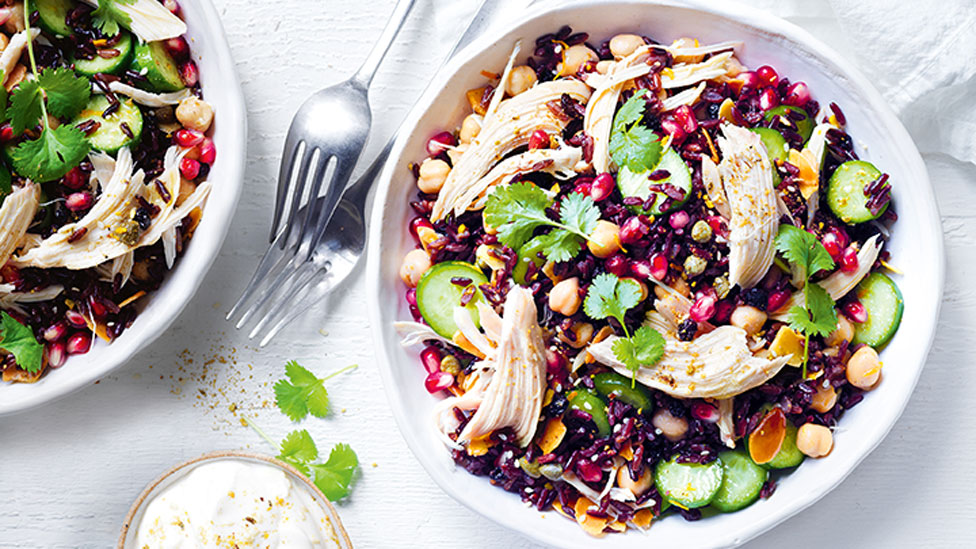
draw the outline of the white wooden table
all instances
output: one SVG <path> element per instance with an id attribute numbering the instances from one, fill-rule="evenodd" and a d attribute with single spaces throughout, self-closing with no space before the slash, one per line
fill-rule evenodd
<path id="1" fill-rule="evenodd" d="M 23 416 L 0 420 L 0 548 L 105 547 L 113 544 L 127 507 L 147 482 L 175 463 L 211 450 L 241 448 L 270 451 L 258 436 L 240 423 L 240 413 L 248 414 L 273 436 L 281 437 L 293 427 L 274 408 L 271 384 L 282 375 L 284 362 L 294 358 L 321 374 L 356 362 L 360 368 L 327 384 L 336 411 L 331 418 L 304 422 L 323 450 L 342 440 L 352 444 L 364 467 L 352 497 L 338 508 L 357 547 L 508 548 L 534 546 L 525 539 L 466 510 L 435 487 L 402 441 L 385 400 L 374 364 L 361 280 L 319 307 L 270 346 L 259 351 L 222 318 L 246 282 L 264 247 L 281 142 L 291 116 L 306 95 L 353 72 L 378 34 L 394 0 L 293 0 L 273 2 L 215 0 L 223 15 L 249 106 L 249 156 L 245 194 L 221 255 L 191 305 L 168 332 L 124 368 L 76 394 Z M 971 399 L 976 380 L 972 356 L 976 343 L 976 230 L 976 167 L 935 155 L 926 158 L 939 198 L 946 233 L 948 276 L 939 334 L 914 398 L 888 438 L 839 488 L 806 511 L 755 541 L 753 547 L 931 547 L 972 546 L 971 527 L 976 521 L 972 490 L 976 485 L 976 420 Z M 389 136 L 437 63 L 424 52 L 439 51 L 429 27 L 430 7 L 422 0 L 374 85 L 375 136 Z M 384 139 L 375 139 L 369 151 L 376 151 Z"/>

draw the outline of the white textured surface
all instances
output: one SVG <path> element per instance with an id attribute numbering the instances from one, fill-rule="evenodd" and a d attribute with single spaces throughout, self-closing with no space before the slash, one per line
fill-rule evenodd
<path id="1" fill-rule="evenodd" d="M 330 419 L 304 422 L 324 451 L 339 440 L 351 443 L 363 462 L 363 473 L 351 499 L 338 508 L 357 547 L 529 547 L 529 543 L 462 508 L 434 487 L 406 447 L 394 425 L 374 368 L 361 281 L 357 280 L 266 349 L 256 350 L 222 318 L 250 275 L 265 242 L 279 151 L 290 116 L 307 94 L 351 74 L 380 30 L 393 1 L 303 0 L 258 3 L 241 0 L 218 0 L 249 104 L 249 159 L 244 199 L 222 253 L 197 296 L 172 329 L 125 368 L 62 401 L 0 422 L 0 503 L 0 545 L 4 547 L 104 547 L 114 543 L 119 524 L 130 503 L 146 483 L 176 462 L 216 449 L 241 448 L 270 451 L 228 408 L 232 402 L 275 437 L 280 437 L 293 427 L 273 409 L 271 383 L 282 375 L 284 361 L 295 358 L 320 374 L 356 362 L 361 368 L 328 383 L 336 413 Z M 976 167 L 937 154 L 925 157 L 938 195 L 945 229 L 948 269 L 940 331 L 913 400 L 888 438 L 836 491 L 752 544 L 756 547 L 777 546 L 949 547 L 971 545 L 970 527 L 976 517 L 971 501 L 976 469 L 966 464 L 976 450 L 976 422 L 969 403 L 976 378 L 970 355 L 976 343 L 976 294 L 971 281 L 976 272 L 976 234 L 969 226 L 976 221 Z M 436 64 L 437 43 L 425 26 L 432 16 L 425 0 L 418 0 L 418 7 L 374 85 L 375 136 L 385 137 L 395 126 Z M 375 151 L 384 139 L 375 139 L 368 151 Z M 213 391 L 215 376 L 224 394 Z"/>

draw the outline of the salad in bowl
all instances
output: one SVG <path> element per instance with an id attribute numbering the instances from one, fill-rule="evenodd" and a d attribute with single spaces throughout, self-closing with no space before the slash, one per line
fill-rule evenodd
<path id="1" fill-rule="evenodd" d="M 111 343 L 128 328 L 178 259 L 195 230 L 212 185 L 206 180 L 217 153 L 211 137 L 215 109 L 202 98 L 197 65 L 191 58 L 179 5 L 175 1 L 137 0 L 23 0 L 0 6 L 3 88 L 0 92 L 0 157 L 0 368 L 4 382 L 37 382 L 48 370 L 62 367 L 71 355 L 87 354 L 95 337 Z"/>
<path id="2" fill-rule="evenodd" d="M 594 536 L 646 528 L 668 514 L 692 521 L 714 513 L 730 513 L 775 496 L 776 482 L 809 459 L 830 459 L 834 428 L 883 378 L 880 352 L 899 327 L 904 305 L 885 246 L 897 219 L 891 200 L 893 182 L 883 169 L 856 154 L 841 106 L 817 101 L 811 88 L 768 65 L 745 67 L 737 56 L 741 42 L 702 43 L 689 37 L 662 44 L 636 30 L 597 39 L 565 27 L 538 38 L 524 64 L 515 63 L 524 44 L 517 44 L 505 67 L 483 67 L 484 83 L 457 98 L 468 112 L 458 127 L 447 126 L 427 140 L 427 155 L 409 166 L 417 184 L 408 229 L 416 244 L 402 259 L 399 271 L 410 318 L 395 323 L 404 345 L 418 349 L 418 382 L 441 399 L 428 422 L 456 464 L 542 511 L 554 509 Z"/>

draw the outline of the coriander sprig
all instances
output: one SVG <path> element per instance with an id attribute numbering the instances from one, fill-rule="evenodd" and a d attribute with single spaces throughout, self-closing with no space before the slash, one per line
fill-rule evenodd
<path id="1" fill-rule="evenodd" d="M 116 6 L 121 5 L 133 5 L 136 0 L 99 0 L 97 8 L 91 12 L 92 23 L 96 27 L 106 36 L 113 36 L 119 33 L 120 29 L 120 25 L 127 27 L 131 26 L 131 17 Z"/>
<path id="2" fill-rule="evenodd" d="M 337 371 L 323 378 L 318 378 L 310 371 L 300 365 L 295 361 L 289 361 L 286 365 L 286 374 L 288 378 L 279 380 L 274 387 L 276 398 L 276 403 L 280 410 L 293 421 L 298 421 L 305 418 L 309 414 L 321 418 L 328 414 L 330 403 L 328 393 L 324 386 L 324 382 L 331 378 L 352 370 L 359 366 L 354 364 Z"/>
<path id="3" fill-rule="evenodd" d="M 662 146 L 658 136 L 650 129 L 640 124 L 642 118 L 646 109 L 646 102 L 644 98 L 647 93 L 647 89 L 642 89 L 633 95 L 617 112 L 614 119 L 609 144 L 609 150 L 612 158 L 619 167 L 626 167 L 636 173 L 652 169 L 658 164 L 662 151 Z"/>
<path id="4" fill-rule="evenodd" d="M 816 236 L 792 225 L 781 225 L 775 240 L 776 249 L 789 261 L 794 280 L 802 285 L 804 298 L 804 306 L 795 305 L 789 310 L 787 319 L 791 328 L 804 335 L 804 353 L 802 367 L 802 377 L 806 377 L 809 354 L 809 338 L 815 335 L 826 336 L 836 329 L 837 321 L 834 301 L 823 287 L 809 280 L 817 271 L 834 269 L 834 261 Z"/>

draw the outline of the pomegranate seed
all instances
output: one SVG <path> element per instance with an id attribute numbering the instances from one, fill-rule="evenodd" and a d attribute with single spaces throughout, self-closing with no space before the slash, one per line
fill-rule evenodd
<path id="1" fill-rule="evenodd" d="M 425 380 L 425 388 L 432 394 L 446 390 L 452 386 L 454 382 L 454 376 L 446 372 L 438 371 L 429 374 Z"/>
<path id="2" fill-rule="evenodd" d="M 791 295 L 789 291 L 781 290 L 779 291 L 775 291 L 770 293 L 767 299 L 767 311 L 773 312 L 779 310 L 789 299 Z"/>
<path id="3" fill-rule="evenodd" d="M 839 229 L 833 227 L 828 230 L 821 240 L 824 247 L 833 259 L 837 260 L 849 242 L 847 235 Z"/>
<path id="4" fill-rule="evenodd" d="M 868 319 L 868 311 L 858 300 L 853 300 L 846 303 L 843 307 L 843 311 L 846 316 L 857 323 L 865 323 Z"/>
<path id="5" fill-rule="evenodd" d="M 706 221 L 712 229 L 714 234 L 727 238 L 729 234 L 728 229 L 723 218 L 719 216 L 711 216 L 706 219 Z"/>
<path id="6" fill-rule="evenodd" d="M 67 325 L 63 322 L 57 322 L 44 330 L 43 337 L 46 341 L 51 342 L 57 341 L 63 339 L 67 334 Z"/>
<path id="7" fill-rule="evenodd" d="M 418 307 L 415 305 L 410 305 L 409 309 L 414 320 L 418 322 L 422 320 L 422 316 L 420 312 Z"/>
<path id="8" fill-rule="evenodd" d="M 87 323 L 85 317 L 79 313 L 73 310 L 68 310 L 65 314 L 65 318 L 70 325 L 76 327 L 86 327 Z"/>
<path id="9" fill-rule="evenodd" d="M 679 144 L 683 142 L 687 136 L 685 129 L 676 120 L 669 118 L 661 119 L 661 127 L 664 132 L 671 136 L 672 143 Z"/>
<path id="10" fill-rule="evenodd" d="M 182 158 L 180 165 L 180 170 L 183 177 L 189 180 L 193 180 L 199 175 L 200 167 L 200 162 L 190 158 Z"/>
<path id="11" fill-rule="evenodd" d="M 106 307 L 101 303 L 93 297 L 89 299 L 90 308 L 94 316 L 100 318 L 104 317 L 107 312 Z"/>
<path id="12" fill-rule="evenodd" d="M 808 86 L 803 82 L 794 82 L 787 88 L 786 97 L 783 102 L 788 105 L 803 107 L 810 101 L 811 95 Z"/>
<path id="13" fill-rule="evenodd" d="M 720 417 L 716 407 L 706 403 L 694 403 L 691 408 L 691 412 L 693 416 L 702 421 L 712 423 L 716 423 Z"/>
<path id="14" fill-rule="evenodd" d="M 0 141 L 5 143 L 11 141 L 14 137 L 14 133 L 11 124 L 4 124 L 0 129 Z"/>
<path id="15" fill-rule="evenodd" d="M 577 462 L 577 468 L 580 478 L 587 482 L 595 483 L 601 481 L 603 474 L 603 470 L 595 463 L 587 459 L 582 459 Z"/>
<path id="16" fill-rule="evenodd" d="M 774 87 L 767 87 L 760 93 L 759 100 L 759 106 L 763 111 L 767 111 L 779 105 L 779 97 Z"/>
<path id="17" fill-rule="evenodd" d="M 644 280 L 649 279 L 652 275 L 651 263 L 646 260 L 637 260 L 630 263 L 631 274 L 639 279 Z"/>
<path id="18" fill-rule="evenodd" d="M 756 70 L 756 74 L 759 80 L 764 84 L 768 86 L 776 86 L 778 83 L 778 74 L 775 69 L 768 65 L 763 65 Z"/>
<path id="19" fill-rule="evenodd" d="M 76 332 L 67 339 L 66 350 L 69 355 L 86 354 L 90 349 L 92 340 L 91 339 L 91 335 L 87 332 Z"/>
<path id="20" fill-rule="evenodd" d="M 649 226 L 638 216 L 632 216 L 625 221 L 621 226 L 619 233 L 619 239 L 622 244 L 631 244 L 637 242 L 649 233 Z"/>
<path id="21" fill-rule="evenodd" d="M 170 12 L 176 15 L 179 15 L 181 10 L 180 6 L 176 0 L 162 0 L 163 6 L 167 8 Z"/>
<path id="22" fill-rule="evenodd" d="M 409 288 L 406 292 L 405 298 L 409 305 L 413 306 L 417 306 L 416 288 Z"/>
<path id="23" fill-rule="evenodd" d="M 756 72 L 752 71 L 745 71 L 736 76 L 735 80 L 739 83 L 740 90 L 743 88 L 758 88 L 760 84 L 760 79 Z"/>
<path id="24" fill-rule="evenodd" d="M 45 345 L 45 353 L 47 357 L 48 365 L 51 369 L 61 367 L 65 362 L 67 358 L 66 346 L 63 342 L 57 341 Z"/>
<path id="25" fill-rule="evenodd" d="M 441 352 L 435 347 L 427 346 L 421 353 L 421 360 L 424 367 L 429 375 L 440 371 L 440 365 L 442 358 Z"/>
<path id="26" fill-rule="evenodd" d="M 690 217 L 688 213 L 680 210 L 675 212 L 671 215 L 669 219 L 669 223 L 673 229 L 681 229 L 688 225 L 690 221 Z"/>
<path id="27" fill-rule="evenodd" d="M 550 142 L 550 137 L 546 131 L 540 129 L 533 132 L 529 138 L 528 147 L 530 149 L 538 149 L 549 148 Z"/>
<path id="28" fill-rule="evenodd" d="M 171 38 L 164 41 L 164 45 L 166 49 L 175 60 L 179 61 L 183 61 L 189 58 L 190 49 L 186 40 L 182 37 L 178 37 L 174 38 Z"/>
<path id="29" fill-rule="evenodd" d="M 728 323 L 736 305 L 733 300 L 723 300 L 716 303 L 715 313 L 713 317 L 713 320 L 718 323 Z"/>
<path id="30" fill-rule="evenodd" d="M 199 74 L 197 66 L 193 61 L 188 61 L 180 66 L 180 76 L 186 86 L 191 87 L 196 85 L 199 80 Z"/>
<path id="31" fill-rule="evenodd" d="M 842 272 L 849 273 L 856 271 L 859 266 L 858 255 L 856 250 L 853 247 L 849 246 L 843 250 L 840 259 L 840 268 Z"/>
<path id="32" fill-rule="evenodd" d="M 62 184 L 66 187 L 72 190 L 79 190 L 88 183 L 87 178 L 84 172 L 80 168 L 76 167 L 68 171 L 62 180 Z"/>
<path id="33" fill-rule="evenodd" d="M 586 195 L 590 195 L 591 191 L 591 182 L 583 182 L 577 184 L 573 190 L 574 194 L 575 193 Z"/>
<path id="34" fill-rule="evenodd" d="M 67 208 L 73 212 L 77 212 L 89 209 L 93 203 L 93 196 L 87 192 L 74 192 L 67 196 L 65 204 Z"/>
<path id="35" fill-rule="evenodd" d="M 656 253 L 652 255 L 650 264 L 651 270 L 651 275 L 657 280 L 662 281 L 665 279 L 668 273 L 669 263 L 667 257 L 661 253 Z"/>
<path id="36" fill-rule="evenodd" d="M 426 229 L 433 230 L 433 227 L 429 220 L 420 216 L 418 216 L 411 220 L 409 225 L 411 232 L 415 238 L 419 239 L 420 229 Z"/>
<path id="37" fill-rule="evenodd" d="M 559 351 L 550 348 L 546 350 L 547 370 L 549 374 L 556 375 L 562 373 L 566 366 L 567 360 L 565 356 Z"/>
<path id="38" fill-rule="evenodd" d="M 696 322 L 705 322 L 709 320 L 715 315 L 716 307 L 716 299 L 713 292 L 711 296 L 706 292 L 700 292 L 689 312 L 689 317 Z"/>
<path id="39" fill-rule="evenodd" d="M 455 138 L 450 132 L 443 131 L 431 137 L 427 142 L 426 147 L 427 152 L 431 155 L 434 156 L 438 155 L 452 147 L 456 146 L 457 142 Z"/>
<path id="40" fill-rule="evenodd" d="M 608 173 L 600 173 L 591 184 L 589 194 L 593 200 L 599 202 L 609 197 L 613 190 L 614 186 L 614 182 L 612 176 Z"/>
<path id="41" fill-rule="evenodd" d="M 199 152 L 199 161 L 210 166 L 214 163 L 216 154 L 216 149 L 212 140 L 208 138 L 204 138 L 197 148 Z"/>
<path id="42" fill-rule="evenodd" d="M 691 108 L 686 105 L 682 105 L 673 111 L 673 116 L 676 122 L 681 125 L 682 129 L 689 134 L 694 133 L 698 128 L 698 122 Z"/>
<path id="43" fill-rule="evenodd" d="M 618 253 L 612 256 L 605 261 L 605 269 L 609 272 L 619 277 L 624 277 L 630 272 L 629 262 L 623 254 Z"/>
<path id="44" fill-rule="evenodd" d="M 191 148 L 201 143 L 204 139 L 204 135 L 198 131 L 190 129 L 180 129 L 175 134 L 174 139 L 177 145 L 184 148 Z"/>

